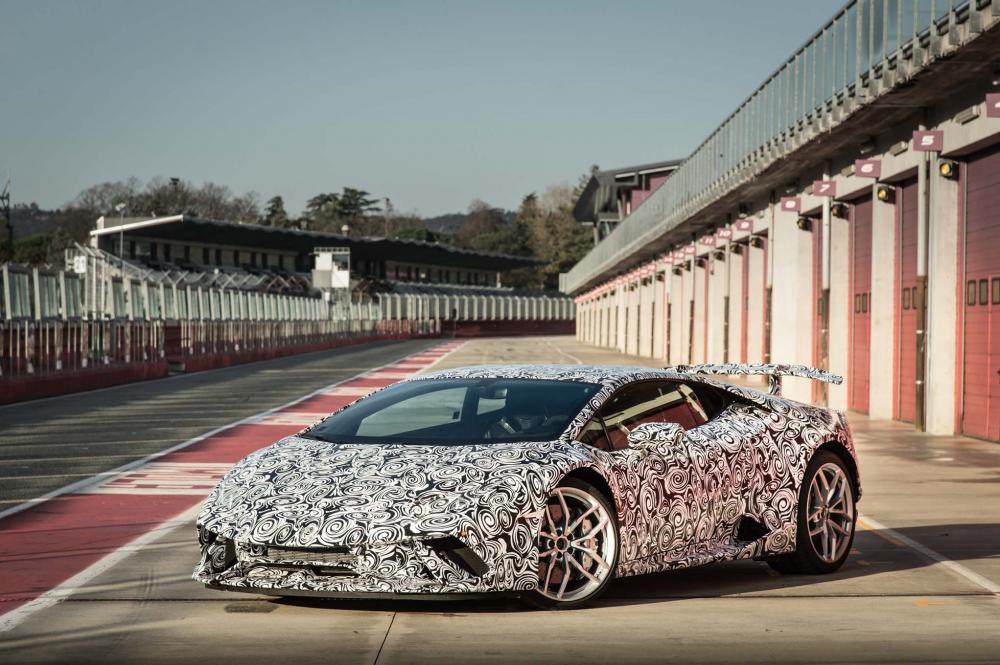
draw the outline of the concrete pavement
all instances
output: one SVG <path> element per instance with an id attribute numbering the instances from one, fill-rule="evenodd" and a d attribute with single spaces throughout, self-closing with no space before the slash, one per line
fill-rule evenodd
<path id="1" fill-rule="evenodd" d="M 853 555 L 838 574 L 822 577 L 777 575 L 761 562 L 738 562 L 616 581 L 596 607 L 570 612 L 532 612 L 511 601 L 389 602 L 290 600 L 208 591 L 188 579 L 198 554 L 191 519 L 178 528 L 159 530 L 156 539 L 132 551 L 57 604 L 42 610 L 0 637 L 0 662 L 230 662 L 294 661 L 298 663 L 472 663 L 741 662 L 950 662 L 993 663 L 1000 658 L 1000 445 L 958 437 L 940 438 L 915 433 L 904 425 L 852 416 L 860 453 L 865 493 L 859 507 L 867 522 L 856 538 Z M 576 344 L 570 337 L 472 340 L 437 363 L 438 368 L 484 362 L 565 362 L 655 364 Z"/>

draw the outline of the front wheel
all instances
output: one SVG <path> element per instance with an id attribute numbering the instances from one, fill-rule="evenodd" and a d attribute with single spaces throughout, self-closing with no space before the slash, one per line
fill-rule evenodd
<path id="1" fill-rule="evenodd" d="M 798 506 L 796 548 L 794 552 L 773 557 L 767 561 L 775 569 L 783 573 L 825 574 L 833 572 L 840 568 L 849 554 L 855 533 L 856 520 L 855 495 L 849 472 L 841 458 L 832 452 L 824 450 L 814 456 L 806 471 L 800 491 Z"/>
<path id="2" fill-rule="evenodd" d="M 618 555 L 618 530 L 614 510 L 608 498 L 597 487 L 576 478 L 569 478 L 552 491 L 547 501 L 537 543 L 539 555 L 539 576 L 537 589 L 525 598 L 532 604 L 543 609 L 571 609 L 593 601 L 604 591 L 613 577 Z"/>

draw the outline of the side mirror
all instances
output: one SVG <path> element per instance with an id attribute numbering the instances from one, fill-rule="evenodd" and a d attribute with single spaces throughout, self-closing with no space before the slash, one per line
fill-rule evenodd
<path id="1" fill-rule="evenodd" d="M 680 445 L 683 440 L 685 429 L 677 423 L 645 423 L 630 431 L 627 438 L 629 448 L 634 450 L 645 451 L 652 448 L 663 447 L 668 448 Z"/>

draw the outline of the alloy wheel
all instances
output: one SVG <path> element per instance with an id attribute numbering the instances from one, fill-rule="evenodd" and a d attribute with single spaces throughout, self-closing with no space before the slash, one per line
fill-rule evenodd
<path id="1" fill-rule="evenodd" d="M 849 479 L 841 466 L 829 462 L 822 465 L 813 476 L 809 489 L 807 522 L 809 539 L 817 556 L 826 563 L 834 563 L 840 559 L 851 542 L 855 523 L 855 510 L 853 494 Z"/>
<path id="2" fill-rule="evenodd" d="M 576 487 L 562 486 L 553 490 L 547 503 L 538 539 L 539 559 L 539 576 L 538 591 L 545 597 L 556 602 L 571 602 L 588 597 L 596 591 L 613 572 L 612 567 L 617 546 L 617 538 L 612 516 L 601 501 L 590 493 Z"/>

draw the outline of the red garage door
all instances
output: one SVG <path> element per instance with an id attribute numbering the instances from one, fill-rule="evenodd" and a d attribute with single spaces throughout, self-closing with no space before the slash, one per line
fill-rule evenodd
<path id="1" fill-rule="evenodd" d="M 896 345 L 896 361 L 897 373 L 895 414 L 897 419 L 912 423 L 915 419 L 916 375 L 916 333 L 918 296 L 917 287 L 917 236 L 918 196 L 917 179 L 913 178 L 902 183 L 897 192 L 897 203 L 899 215 L 898 245 L 899 249 L 899 291 L 896 306 L 898 314 L 898 337 Z"/>
<path id="2" fill-rule="evenodd" d="M 869 409 L 870 345 L 870 335 L 871 305 L 870 301 L 872 244 L 872 200 L 870 196 L 856 201 L 852 207 L 852 288 L 853 292 L 851 326 L 850 391 L 849 408 L 866 414 Z"/>
<path id="3" fill-rule="evenodd" d="M 963 408 L 962 431 L 969 435 L 1000 440 L 1000 148 L 995 147 L 971 158 L 967 165 L 965 312 Z"/>

